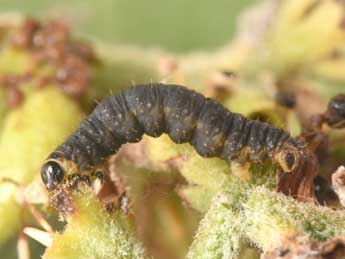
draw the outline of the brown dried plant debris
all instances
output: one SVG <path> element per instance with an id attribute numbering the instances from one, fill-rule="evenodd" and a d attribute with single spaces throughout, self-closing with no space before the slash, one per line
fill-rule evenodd
<path id="1" fill-rule="evenodd" d="M 321 259 L 320 252 L 317 243 L 312 242 L 305 237 L 303 237 L 296 235 L 285 237 L 283 236 L 279 246 L 276 247 L 271 250 L 265 251 L 261 257 L 261 259 L 279 259 L 277 258 L 286 259 Z"/>
<path id="2" fill-rule="evenodd" d="M 61 215 L 66 218 L 72 215 L 76 212 L 73 198 L 73 194 L 82 190 L 92 190 L 101 202 L 107 211 L 111 212 L 117 209 L 122 209 L 126 214 L 131 214 L 131 201 L 127 193 L 127 186 L 124 181 L 120 176 L 116 179 L 110 179 L 108 172 L 105 172 L 103 182 L 100 190 L 96 190 L 90 183 L 82 182 L 73 183 L 71 182 L 67 182 L 62 186 L 53 191 L 51 196 L 49 204 Z"/>
<path id="3" fill-rule="evenodd" d="M 103 186 L 101 190 L 98 194 L 99 199 L 100 199 L 106 208 L 109 212 L 117 209 L 121 209 L 127 214 L 133 214 L 132 207 L 132 200 L 130 196 L 127 181 L 123 177 L 123 176 L 118 173 L 114 164 L 109 162 L 106 167 L 108 168 L 104 176 L 105 177 Z"/>
<path id="4" fill-rule="evenodd" d="M 6 102 L 7 106 L 11 109 L 13 109 L 17 107 L 22 103 L 23 99 L 24 99 L 23 94 L 18 88 L 9 88 L 6 92 Z"/>
<path id="5" fill-rule="evenodd" d="M 280 89 L 279 88 L 274 97 L 275 101 L 278 105 L 280 105 L 289 109 L 293 109 L 296 105 L 296 93 L 290 90 Z"/>
<path id="6" fill-rule="evenodd" d="M 323 257 L 321 258 L 330 259 L 341 259 L 345 258 L 345 237 L 336 237 L 324 243 L 322 247 L 321 254 Z"/>
<path id="7" fill-rule="evenodd" d="M 324 121 L 331 127 L 333 128 L 340 129 L 345 127 L 345 94 L 339 94 L 331 99 L 328 105 L 328 107 L 326 112 L 323 116 Z"/>
<path id="8" fill-rule="evenodd" d="M 317 200 L 320 205 L 327 206 L 333 208 L 339 208 L 340 203 L 337 195 L 330 183 L 328 179 L 324 176 L 318 175 L 314 180 L 314 189 L 315 195 Z"/>
<path id="9" fill-rule="evenodd" d="M 179 68 L 178 62 L 176 58 L 172 55 L 165 55 L 161 57 L 158 62 L 158 70 L 160 75 L 164 78 L 173 76 L 173 75 Z"/>
<path id="10" fill-rule="evenodd" d="M 234 85 L 237 78 L 238 77 L 236 73 L 231 71 L 219 71 L 212 74 L 211 75 L 207 83 L 206 95 L 215 99 L 221 102 L 225 100 L 226 98 L 230 97 L 233 92 Z"/>
<path id="11" fill-rule="evenodd" d="M 326 111 L 318 114 L 314 114 L 309 118 L 308 123 L 305 127 L 305 132 L 308 132 L 308 134 L 314 133 L 315 134 L 324 132 L 323 126 L 326 125 L 331 128 L 336 129 L 340 129 L 345 128 L 345 94 L 339 94 L 330 99 L 328 103 Z"/>
<path id="12" fill-rule="evenodd" d="M 343 207 L 345 207 L 345 168 L 344 166 L 340 166 L 336 171 L 336 172 L 332 174 L 332 186 L 334 190 L 337 194 L 341 204 L 342 204 Z"/>
<path id="13" fill-rule="evenodd" d="M 75 213 L 75 211 L 71 190 L 66 188 L 62 188 L 55 191 L 54 192 L 50 198 L 49 204 L 60 213 L 61 216 L 67 217 Z"/>
<path id="14" fill-rule="evenodd" d="M 306 202 L 315 201 L 314 186 L 314 179 L 317 175 L 319 171 L 319 163 L 317 158 L 313 152 L 306 150 L 305 156 L 303 161 L 301 165 L 293 171 L 289 173 L 279 173 L 278 176 L 277 191 L 293 197 L 300 201 Z"/>
<path id="15" fill-rule="evenodd" d="M 282 238 L 281 245 L 276 247 L 269 251 L 265 251 L 261 257 L 263 259 L 341 259 L 345 258 L 345 237 L 336 237 L 332 239 L 325 242 L 318 242 L 312 241 L 305 237 L 295 235 L 291 236 Z"/>
<path id="16" fill-rule="evenodd" d="M 49 64 L 55 68 L 55 75 L 52 75 L 52 81 L 54 81 L 69 95 L 76 97 L 82 96 L 86 91 L 91 79 L 91 74 L 88 63 L 96 61 L 96 57 L 90 45 L 83 42 L 77 41 L 71 38 L 69 27 L 60 20 L 53 20 L 46 23 L 41 23 L 32 18 L 28 18 L 17 31 L 13 33 L 10 42 L 14 48 L 25 49 L 32 52 L 34 59 L 34 67 L 43 64 Z"/>
<path id="17" fill-rule="evenodd" d="M 132 143 L 124 144 L 121 148 L 116 155 L 111 158 L 110 164 L 114 166 L 121 163 L 122 160 L 128 161 L 133 164 L 138 168 L 145 168 L 154 171 L 166 171 L 179 170 L 185 162 L 189 159 L 187 154 L 179 154 L 167 160 L 158 161 L 154 159 L 151 159 L 147 149 L 149 144 L 148 143 L 152 137 L 144 136 L 140 142 L 136 143 Z M 114 172 L 111 170 L 110 168 L 110 172 Z"/>
<path id="18" fill-rule="evenodd" d="M 314 186 L 314 179 L 319 174 L 320 162 L 323 162 L 323 158 L 326 157 L 329 146 L 328 135 L 324 130 L 324 125 L 327 125 L 332 128 L 339 129 L 345 127 L 345 94 L 340 94 L 331 99 L 328 104 L 327 110 L 323 113 L 311 116 L 308 123 L 303 131 L 298 138 L 304 143 L 306 143 L 306 152 L 301 166 L 289 174 L 280 174 L 277 186 L 277 190 L 291 196 L 295 197 L 301 201 L 311 201 L 315 199 Z"/>
<path id="19" fill-rule="evenodd" d="M 296 93 L 296 103 L 295 110 L 299 119 L 304 127 L 309 127 L 310 123 L 310 118 L 316 114 L 319 114 L 323 112 L 325 107 L 326 107 L 326 104 L 321 96 L 313 90 L 300 86 L 301 89 L 300 89 L 294 93 Z"/>
<path id="20" fill-rule="evenodd" d="M 13 109 L 19 106 L 22 102 L 24 98 L 21 87 L 20 86 L 24 83 L 30 80 L 32 76 L 30 75 L 32 74 L 28 73 L 24 75 L 0 75 L 0 87 L 2 87 L 5 93 L 5 99 L 6 105 L 9 109 Z"/>

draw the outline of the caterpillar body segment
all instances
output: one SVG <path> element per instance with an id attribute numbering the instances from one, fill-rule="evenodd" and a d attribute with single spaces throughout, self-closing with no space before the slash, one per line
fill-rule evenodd
<path id="1" fill-rule="evenodd" d="M 239 114 L 231 112 L 219 103 L 185 87 L 174 85 L 150 84 L 132 87 L 116 95 L 112 95 L 101 102 L 90 115 L 83 120 L 77 130 L 49 156 L 41 171 L 42 179 L 48 190 L 53 190 L 61 183 L 66 181 L 74 175 L 81 176 L 89 181 L 100 178 L 100 174 L 95 172 L 101 167 L 105 159 L 117 152 L 123 143 L 139 142 L 144 133 L 155 138 L 166 132 L 174 142 L 181 143 L 189 142 L 202 157 L 219 157 L 229 162 L 234 161 L 250 161 L 258 163 L 269 157 L 281 167 L 283 171 L 289 172 L 295 169 L 300 163 L 304 147 L 286 132 L 278 127 L 262 122 L 248 119 Z"/>

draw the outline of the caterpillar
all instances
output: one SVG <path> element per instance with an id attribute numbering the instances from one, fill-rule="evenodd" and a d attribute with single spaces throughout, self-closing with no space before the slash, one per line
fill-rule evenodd
<path id="1" fill-rule="evenodd" d="M 283 171 L 290 172 L 300 165 L 304 152 L 304 146 L 282 129 L 264 122 L 248 119 L 240 114 L 231 112 L 219 103 L 183 86 L 158 84 L 148 84 L 135 86 L 105 99 L 97 105 L 93 112 L 81 122 L 79 128 L 51 153 L 41 168 L 41 178 L 49 192 L 66 183 L 83 181 L 89 184 L 96 179 L 102 181 L 103 173 L 101 169 L 105 159 L 117 152 L 123 143 L 139 142 L 144 133 L 155 138 L 166 132 L 175 143 L 184 143 L 189 142 L 202 157 L 219 157 L 229 162 L 234 161 L 240 162 L 249 161 L 259 163 L 268 158 L 279 165 Z"/>

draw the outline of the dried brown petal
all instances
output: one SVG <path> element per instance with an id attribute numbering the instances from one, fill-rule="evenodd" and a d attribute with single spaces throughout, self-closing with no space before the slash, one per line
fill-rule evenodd
<path id="1" fill-rule="evenodd" d="M 56 74 L 56 78 L 59 83 L 66 93 L 76 97 L 80 96 L 86 91 L 90 81 L 91 76 L 89 70 L 86 65 L 79 57 L 75 56 L 69 56 L 58 68 Z"/>
<path id="2" fill-rule="evenodd" d="M 324 113 L 324 118 L 328 125 L 333 128 L 344 128 L 345 126 L 345 94 L 339 94 L 331 99 L 329 102 L 327 110 L 325 114 Z"/>
<path id="3" fill-rule="evenodd" d="M 14 47 L 23 48 L 31 48 L 33 43 L 33 38 L 34 34 L 40 27 L 40 23 L 32 18 L 27 18 L 20 29 L 15 33 L 13 34 L 11 38 L 11 42 Z"/>
<path id="4" fill-rule="evenodd" d="M 276 103 L 287 108 L 291 109 L 295 107 L 296 103 L 296 96 L 294 92 L 286 90 L 281 89 L 276 93 L 275 98 Z"/>
<path id="5" fill-rule="evenodd" d="M 22 102 L 24 98 L 23 93 L 17 88 L 13 87 L 6 89 L 6 98 L 7 106 L 12 109 L 13 109 L 19 106 Z"/>
<path id="6" fill-rule="evenodd" d="M 322 251 L 321 253 L 323 257 L 321 258 L 330 259 L 341 259 L 345 258 L 345 237 L 337 237 L 328 241 L 323 244 Z"/>
<path id="7" fill-rule="evenodd" d="M 161 76 L 164 77 L 170 76 L 178 69 L 178 65 L 177 61 L 175 57 L 171 55 L 167 55 L 160 58 L 158 68 Z"/>
<path id="8" fill-rule="evenodd" d="M 74 208 L 73 204 L 72 195 L 69 189 L 67 188 L 62 188 L 56 190 L 51 197 L 50 200 L 49 204 L 55 208 L 56 210 L 64 216 L 68 216 L 74 213 Z"/>
<path id="9" fill-rule="evenodd" d="M 345 168 L 344 166 L 340 166 L 336 171 L 336 172 L 332 174 L 332 184 L 333 188 L 337 194 L 342 205 L 345 207 Z"/>
<path id="10" fill-rule="evenodd" d="M 97 57 L 92 47 L 89 43 L 79 41 L 77 42 L 71 42 L 68 47 L 68 51 L 71 52 L 87 61 L 94 62 L 98 61 Z"/>
<path id="11" fill-rule="evenodd" d="M 233 85 L 234 81 L 236 78 L 235 74 L 232 72 L 225 71 L 221 72 L 217 72 L 213 74 L 212 75 L 208 81 L 207 86 L 206 95 L 214 98 L 222 102 L 225 98 L 230 96 L 233 91 Z"/>
<path id="12" fill-rule="evenodd" d="M 269 251 L 265 251 L 261 257 L 261 259 L 322 259 L 318 245 L 316 242 L 312 242 L 305 237 L 297 236 L 299 235 L 293 235 L 295 236 L 284 237 L 283 236 L 279 246 L 276 247 Z"/>
<path id="13" fill-rule="evenodd" d="M 300 89 L 300 90 L 296 92 L 296 111 L 299 118 L 303 125 L 309 126 L 310 122 L 310 117 L 316 114 L 321 114 L 326 106 L 322 97 L 314 91 L 304 88 L 306 89 Z"/>
<path id="14" fill-rule="evenodd" d="M 309 240 L 307 237 L 303 237 L 297 235 L 293 236 L 282 238 L 280 245 L 268 251 L 265 251 L 261 258 L 264 259 L 341 259 L 345 258 L 345 237 L 336 237 L 329 240 L 323 243 Z"/>
<path id="15" fill-rule="evenodd" d="M 315 195 L 319 204 L 322 205 L 332 207 L 339 207 L 339 200 L 337 195 L 328 180 L 324 177 L 319 175 L 314 179 L 314 183 Z"/>
<path id="16" fill-rule="evenodd" d="M 13 45 L 17 47 L 25 48 L 31 51 L 36 65 L 47 63 L 56 68 L 56 80 L 64 91 L 68 94 L 74 97 L 81 97 L 85 92 L 90 82 L 91 75 L 88 66 L 87 62 L 97 60 L 93 51 L 90 45 L 80 42 L 71 40 L 69 28 L 66 24 L 59 20 L 53 20 L 44 24 L 32 19 L 28 19 L 14 35 L 13 41 Z"/>

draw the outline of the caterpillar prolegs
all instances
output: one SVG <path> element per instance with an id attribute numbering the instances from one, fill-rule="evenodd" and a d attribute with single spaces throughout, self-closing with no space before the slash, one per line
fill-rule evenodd
<path id="1" fill-rule="evenodd" d="M 262 122 L 248 119 L 240 114 L 231 112 L 219 103 L 194 91 L 178 85 L 149 84 L 147 85 L 139 85 L 125 90 L 118 94 L 110 96 L 97 105 L 93 112 L 82 121 L 78 129 L 48 157 L 41 170 L 42 180 L 49 191 L 56 189 L 59 185 L 72 179 L 80 179 L 90 183 L 94 178 L 102 180 L 102 173 L 97 170 L 109 156 L 115 154 L 124 143 L 138 142 L 144 134 L 155 137 L 159 136 L 163 133 L 167 133 L 174 142 L 179 143 L 189 142 L 202 157 L 219 157 L 230 162 L 236 160 L 245 161 L 249 160 L 258 163 L 264 159 L 269 158 L 280 166 L 283 171 L 288 172 L 294 170 L 300 163 L 305 148 L 300 143 L 281 128 Z"/>

